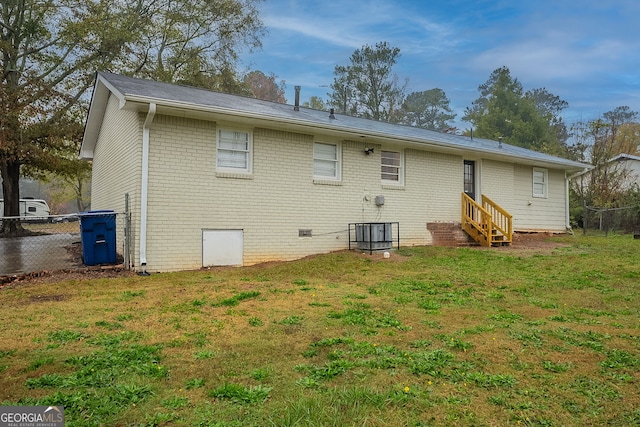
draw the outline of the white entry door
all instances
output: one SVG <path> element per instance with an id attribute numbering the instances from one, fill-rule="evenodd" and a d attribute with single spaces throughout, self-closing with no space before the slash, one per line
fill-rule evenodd
<path id="1" fill-rule="evenodd" d="M 243 265 L 243 230 L 203 230 L 203 242 L 202 246 L 203 250 L 203 267 L 216 266 L 234 266 Z"/>

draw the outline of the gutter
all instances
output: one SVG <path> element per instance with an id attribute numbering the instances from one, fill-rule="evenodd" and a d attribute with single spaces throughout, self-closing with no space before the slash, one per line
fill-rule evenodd
<path id="1" fill-rule="evenodd" d="M 590 165 L 592 167 L 586 167 L 581 171 L 574 174 L 566 178 L 569 180 L 569 181 L 574 179 L 587 173 L 591 171 L 594 167 Z"/>
<path id="2" fill-rule="evenodd" d="M 147 262 L 147 222 L 148 200 L 148 186 L 149 152 L 150 126 L 154 118 L 156 111 L 156 103 L 151 102 L 149 105 L 149 110 L 143 125 L 142 146 L 141 196 L 140 217 L 139 255 L 140 259 L 140 265 L 144 273 L 146 273 L 145 269 Z"/>

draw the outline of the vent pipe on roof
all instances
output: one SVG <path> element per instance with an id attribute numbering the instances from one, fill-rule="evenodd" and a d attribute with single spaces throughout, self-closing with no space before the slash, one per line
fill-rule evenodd
<path id="1" fill-rule="evenodd" d="M 295 92 L 295 98 L 294 111 L 299 111 L 300 94 L 301 86 L 294 86 Z"/>
<path id="2" fill-rule="evenodd" d="M 335 119 L 334 108 L 331 108 L 330 111 L 329 118 L 331 119 Z"/>
<path id="3" fill-rule="evenodd" d="M 499 148 L 502 148 L 502 144 L 503 138 L 501 135 L 499 138 L 498 136 L 498 144 Z"/>

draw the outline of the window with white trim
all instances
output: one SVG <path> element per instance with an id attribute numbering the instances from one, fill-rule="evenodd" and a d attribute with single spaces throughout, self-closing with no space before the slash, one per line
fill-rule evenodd
<path id="1" fill-rule="evenodd" d="M 321 143 L 317 142 L 313 146 L 314 178 L 329 180 L 340 180 L 340 165 L 341 161 L 340 150 L 340 144 Z"/>
<path id="2" fill-rule="evenodd" d="M 403 185 L 403 166 L 404 160 L 401 152 L 389 151 L 381 150 L 381 179 L 383 184 L 392 185 Z"/>
<path id="3" fill-rule="evenodd" d="M 532 196 L 540 198 L 546 198 L 548 194 L 548 173 L 547 169 L 537 168 L 533 168 L 533 176 L 532 174 L 533 182 L 533 187 Z"/>
<path id="4" fill-rule="evenodd" d="M 217 135 L 216 167 L 218 171 L 227 171 L 243 173 L 251 173 L 252 169 L 252 138 L 250 132 L 219 129 Z"/>

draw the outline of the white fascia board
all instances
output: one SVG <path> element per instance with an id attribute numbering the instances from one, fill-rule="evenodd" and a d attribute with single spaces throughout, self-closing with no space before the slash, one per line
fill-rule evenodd
<path id="1" fill-rule="evenodd" d="M 125 95 L 118 90 L 105 78 L 98 72 L 97 82 L 105 86 L 119 101 L 119 107 L 120 109 L 124 108 L 126 101 Z"/>
<path id="2" fill-rule="evenodd" d="M 112 94 L 118 98 L 120 107 L 123 108 L 126 102 L 124 95 L 117 90 L 114 86 L 98 73 L 97 76 L 86 122 L 79 155 L 79 159 L 83 159 L 88 160 L 93 159 L 94 151 L 97 141 L 106 109 L 110 94 Z"/>

